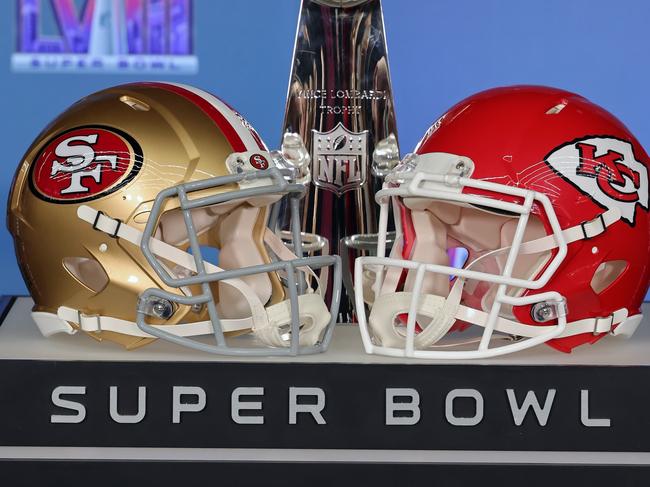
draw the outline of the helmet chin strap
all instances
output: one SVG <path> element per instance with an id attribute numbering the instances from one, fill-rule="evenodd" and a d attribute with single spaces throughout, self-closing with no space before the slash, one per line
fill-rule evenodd
<path id="1" fill-rule="evenodd" d="M 221 282 L 236 289 L 244 298 L 250 307 L 251 317 L 236 319 L 219 319 L 223 332 L 244 331 L 252 331 L 264 344 L 276 347 L 288 347 L 291 341 L 287 331 L 291 323 L 291 309 L 289 299 L 266 308 L 251 287 L 240 279 L 232 278 Z M 86 315 L 78 310 L 61 306 L 56 314 L 43 312 L 33 312 L 32 315 L 43 335 L 48 336 L 58 333 L 74 334 L 78 330 L 69 323 L 75 324 L 84 332 L 110 331 L 128 335 L 149 338 L 156 338 L 140 328 L 136 323 L 108 316 Z M 300 270 L 311 273 L 318 286 L 316 292 L 297 296 L 301 320 L 305 322 L 300 334 L 299 341 L 301 346 L 311 346 L 316 344 L 324 328 L 329 324 L 330 318 L 329 310 L 323 301 L 317 277 L 311 268 L 301 266 Z M 139 247 L 142 239 L 142 232 L 85 205 L 78 208 L 78 218 L 92 224 L 95 229 Z M 194 256 L 162 241 L 151 237 L 150 248 L 155 255 L 196 273 Z M 148 325 L 175 336 L 184 337 L 213 334 L 213 323 L 209 320 L 199 322 L 169 325 Z M 268 230 L 264 237 L 266 242 L 282 260 L 298 258 L 283 245 L 280 239 Z M 204 265 L 207 273 L 216 273 L 224 270 L 206 261 Z"/>
<path id="2" fill-rule="evenodd" d="M 417 312 L 418 321 L 423 321 L 422 318 L 429 319 L 428 325 L 424 326 L 421 332 L 414 336 L 414 346 L 418 349 L 428 348 L 433 345 L 446 335 L 455 322 L 457 311 L 459 307 L 464 283 L 464 279 L 456 279 L 447 298 L 430 294 L 415 296 L 410 292 L 397 292 L 381 296 L 381 299 L 376 300 L 370 312 L 369 323 L 384 346 L 395 347 L 403 346 L 408 338 L 395 328 L 394 324 L 399 315 L 408 313 L 413 299 L 418 299 Z"/>
<path id="3" fill-rule="evenodd" d="M 489 313 L 460 304 L 465 279 L 456 278 L 447 298 L 431 294 L 425 294 L 414 297 L 418 300 L 416 308 L 418 323 L 430 321 L 414 338 L 413 342 L 415 349 L 421 349 L 450 346 L 445 344 L 435 345 L 439 340 L 444 337 L 458 319 L 485 328 Z M 404 333 L 400 333 L 395 327 L 395 320 L 401 315 L 409 312 L 414 298 L 413 293 L 396 291 L 403 268 L 397 265 L 386 270 L 379 295 L 375 298 L 368 320 L 369 325 L 383 346 L 403 348 L 407 339 Z M 585 333 L 601 334 L 606 332 L 616 336 L 630 337 L 641 322 L 641 315 L 628 316 L 628 309 L 622 308 L 605 317 L 588 318 L 567 323 L 565 330 L 556 339 Z M 601 234 L 609 226 L 620 220 L 620 212 L 616 207 L 601 214 L 595 219 L 567 229 L 562 232 L 567 244 L 580 240 L 589 239 Z M 548 333 L 548 327 L 542 325 L 528 325 L 498 316 L 493 330 L 511 336 L 529 338 L 535 338 Z M 557 247 L 556 239 L 552 235 L 522 243 L 519 249 L 519 254 L 529 254 L 545 252 Z M 483 259 L 508 250 L 512 247 L 504 247 L 482 255 L 465 268 L 469 269 Z M 460 346 L 477 341 L 475 339 L 454 343 Z"/>

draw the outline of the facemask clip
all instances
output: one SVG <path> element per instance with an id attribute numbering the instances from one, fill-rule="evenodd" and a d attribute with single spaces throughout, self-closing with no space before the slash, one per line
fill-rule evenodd
<path id="1" fill-rule="evenodd" d="M 159 319 L 168 320 L 174 314 L 174 308 L 171 302 L 165 299 L 157 297 L 150 297 L 143 299 L 138 300 L 138 310 L 147 315 Z"/>
<path id="2" fill-rule="evenodd" d="M 566 303 L 563 299 L 561 302 L 548 302 L 546 301 L 537 303 L 531 308 L 531 313 L 533 320 L 539 323 L 548 322 L 557 319 L 562 316 L 566 316 L 568 314 Z"/>

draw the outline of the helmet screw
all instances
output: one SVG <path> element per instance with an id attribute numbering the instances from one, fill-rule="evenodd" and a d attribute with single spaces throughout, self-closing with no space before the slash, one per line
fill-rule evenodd
<path id="1" fill-rule="evenodd" d="M 153 304 L 151 310 L 154 316 L 161 319 L 167 319 L 171 317 L 173 313 L 173 307 L 171 303 L 167 300 L 163 299 L 157 299 Z"/>
<path id="2" fill-rule="evenodd" d="M 535 304 L 532 309 L 533 319 L 538 322 L 546 322 L 551 320 L 555 318 L 556 314 L 554 308 L 549 303 L 545 302 L 541 302 Z"/>

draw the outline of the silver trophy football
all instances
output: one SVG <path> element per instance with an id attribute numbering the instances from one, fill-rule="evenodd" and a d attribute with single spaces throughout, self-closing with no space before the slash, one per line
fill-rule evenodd
<path id="1" fill-rule="evenodd" d="M 381 0 L 303 0 L 297 30 L 285 116 L 283 150 L 288 150 L 294 133 L 298 133 L 311 155 L 311 180 L 301 211 L 306 250 L 316 253 L 338 252 L 342 259 L 344 282 L 347 295 L 341 298 L 339 321 L 353 321 L 352 267 L 355 256 L 375 250 L 376 240 L 372 236 L 376 231 L 377 219 L 374 195 L 381 187 L 383 178 L 399 161 L 396 125 L 381 4 Z M 279 226 L 285 230 L 290 227 L 280 211 Z"/>

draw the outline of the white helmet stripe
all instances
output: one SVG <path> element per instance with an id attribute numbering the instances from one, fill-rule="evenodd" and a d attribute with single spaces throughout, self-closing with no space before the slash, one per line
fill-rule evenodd
<path id="1" fill-rule="evenodd" d="M 230 124 L 237 133 L 245 145 L 247 150 L 254 151 L 258 149 L 263 150 L 268 150 L 266 146 L 259 136 L 246 119 L 240 114 L 229 106 L 219 98 L 203 90 L 187 85 L 175 83 L 166 83 L 168 84 L 179 87 L 191 92 L 207 101 L 220 112 L 223 116 Z"/>

